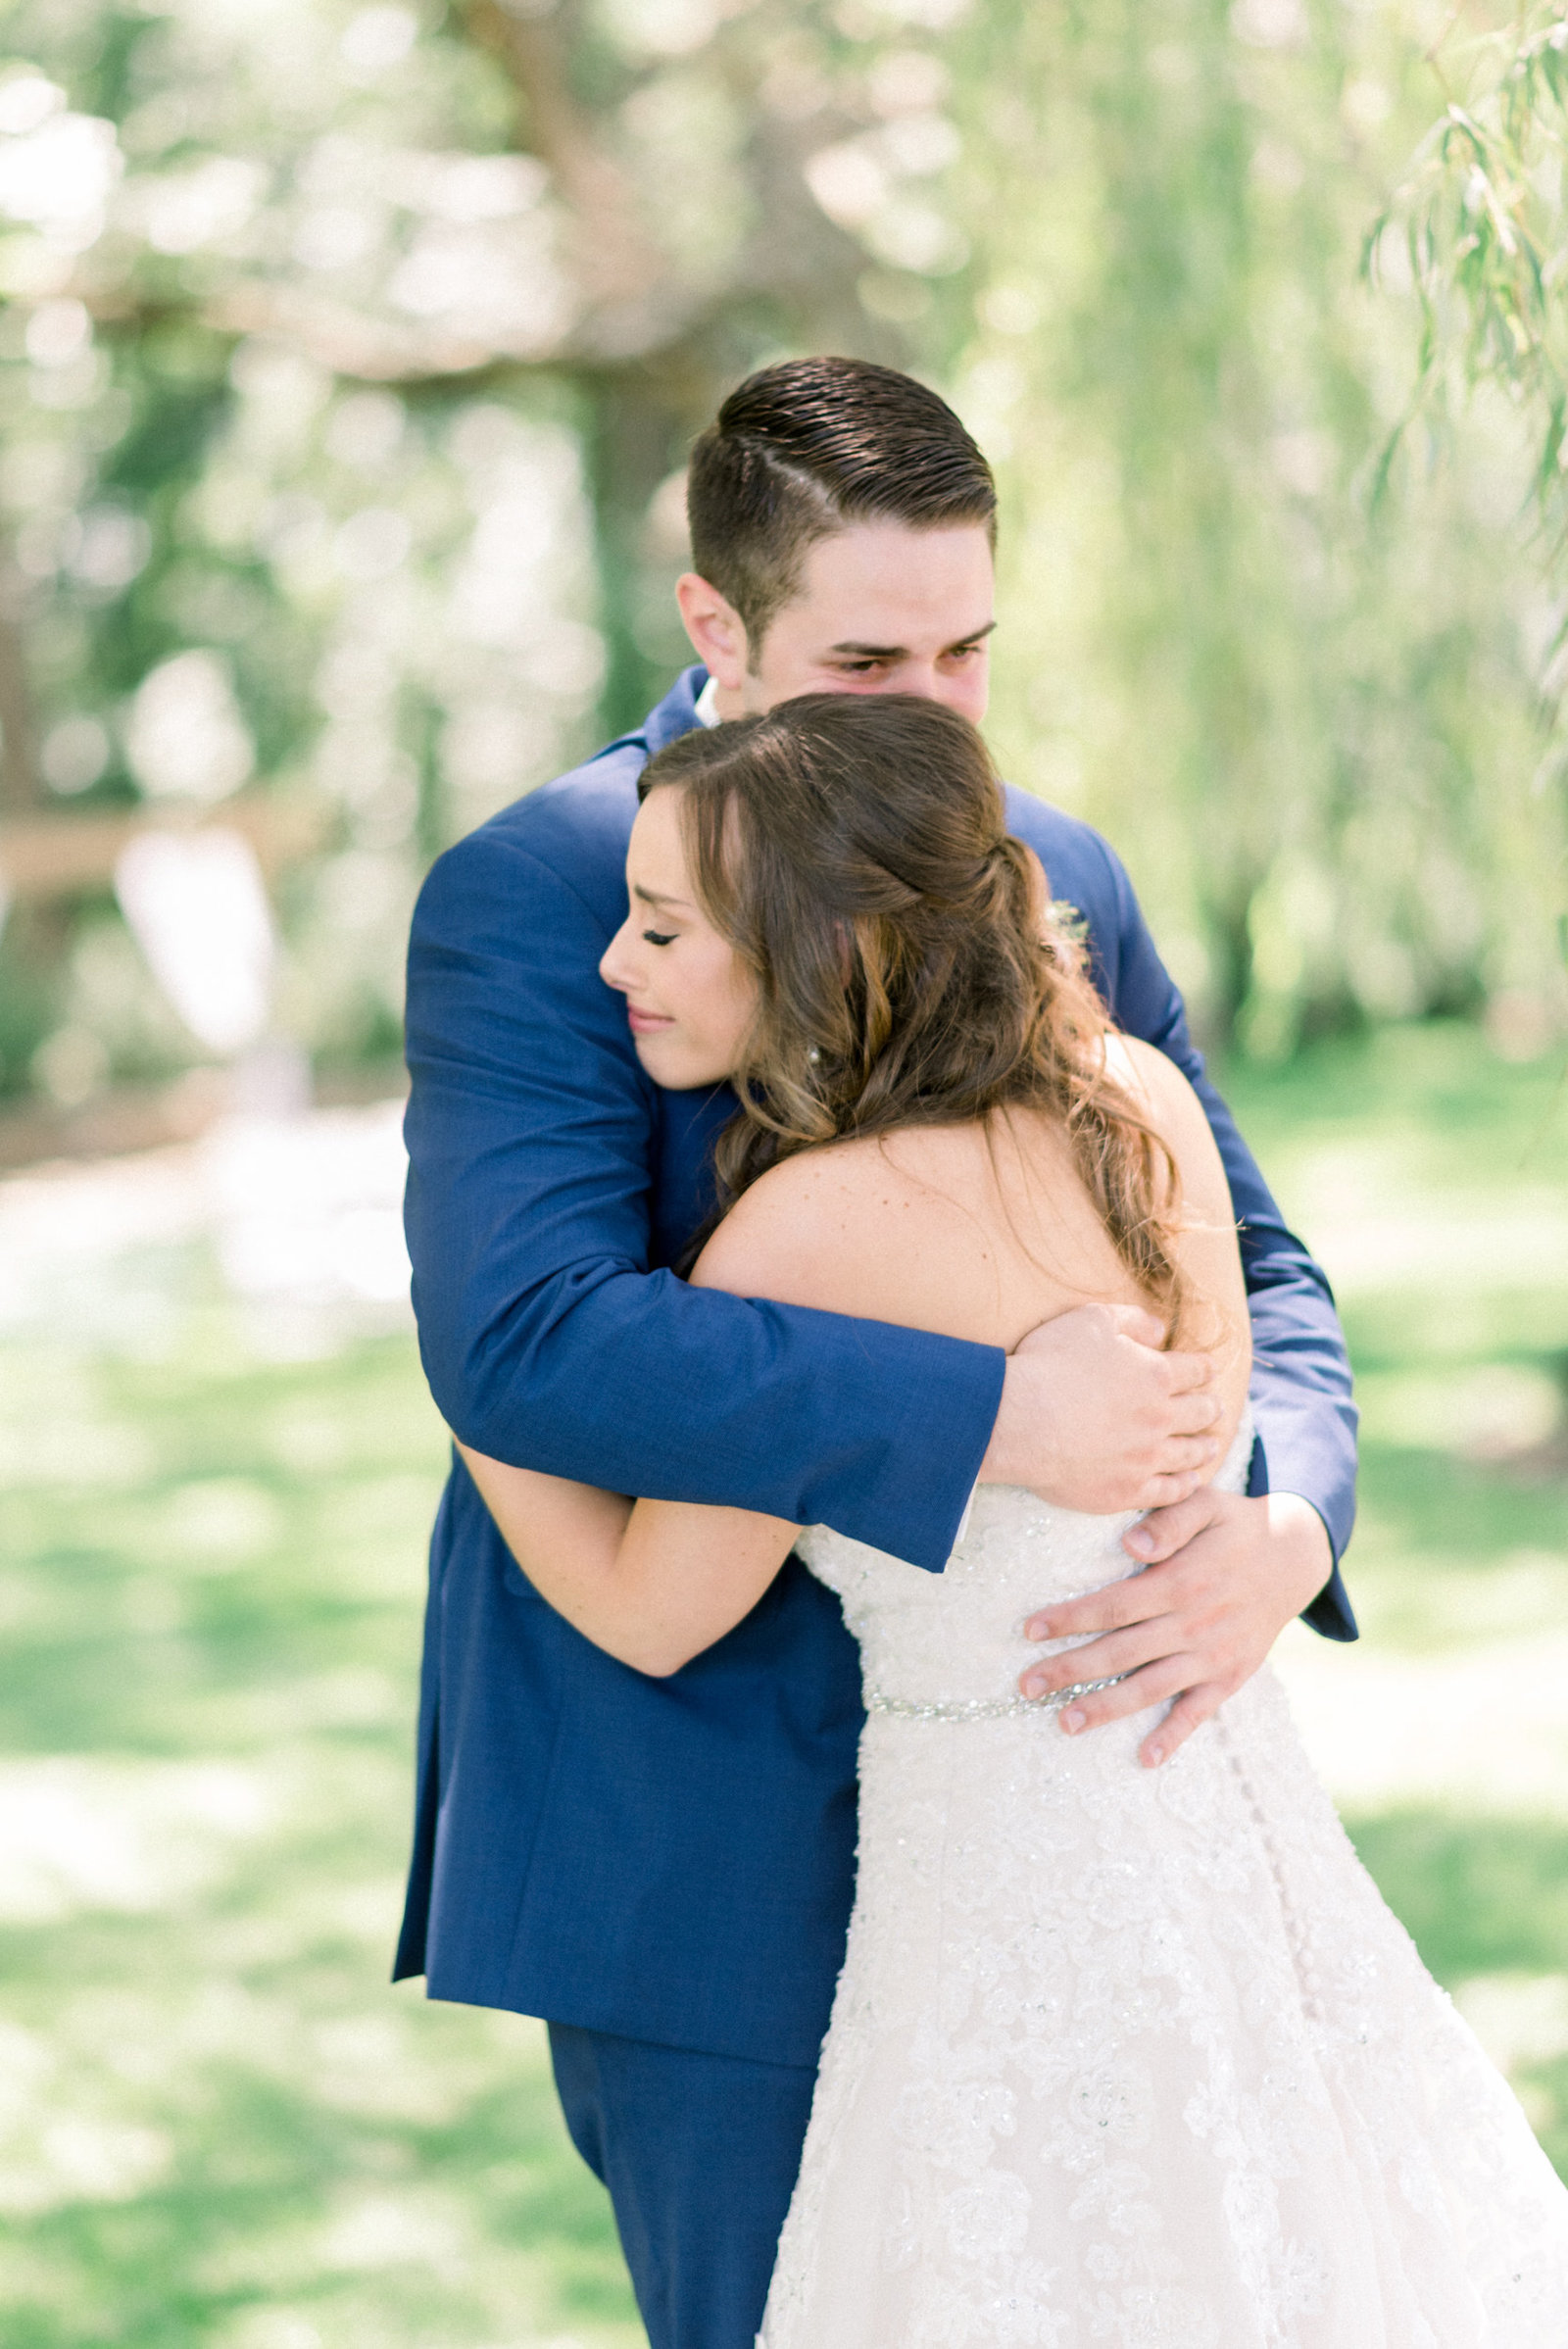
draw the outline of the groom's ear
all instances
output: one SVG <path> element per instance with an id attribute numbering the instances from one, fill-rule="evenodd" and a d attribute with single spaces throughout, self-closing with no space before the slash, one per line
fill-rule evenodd
<path id="1" fill-rule="evenodd" d="M 685 629 L 699 658 L 723 693 L 738 693 L 743 689 L 748 673 L 750 648 L 746 628 L 734 607 L 710 583 L 695 572 L 686 572 L 676 583 L 676 598 Z"/>

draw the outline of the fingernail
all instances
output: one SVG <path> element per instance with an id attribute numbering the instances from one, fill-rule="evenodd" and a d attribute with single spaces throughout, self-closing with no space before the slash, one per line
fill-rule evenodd
<path id="1" fill-rule="evenodd" d="M 1075 1736 L 1087 1726 L 1087 1716 L 1078 1708 L 1070 1708 L 1061 1715 L 1061 1725 L 1064 1733 Z"/>
<path id="2" fill-rule="evenodd" d="M 1164 1759 L 1164 1749 L 1156 1744 L 1149 1749 L 1149 1765 L 1156 1768 L 1161 1765 Z"/>
<path id="3" fill-rule="evenodd" d="M 1154 1548 L 1154 1536 L 1145 1527 L 1140 1526 L 1130 1531 L 1126 1538 L 1126 1545 L 1147 1554 Z"/>
<path id="4" fill-rule="evenodd" d="M 1034 1641 L 1046 1640 L 1052 1637 L 1049 1620 L 1045 1617 L 1037 1617 L 1025 1626 L 1024 1638 Z"/>
<path id="5" fill-rule="evenodd" d="M 1043 1677 L 1032 1677 L 1024 1682 L 1024 1694 L 1029 1698 L 1037 1698 L 1044 1693 L 1047 1685 Z"/>

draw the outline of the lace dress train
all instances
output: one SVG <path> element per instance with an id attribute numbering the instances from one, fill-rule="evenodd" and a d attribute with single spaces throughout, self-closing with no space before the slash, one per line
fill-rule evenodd
<path id="1" fill-rule="evenodd" d="M 987 1490 L 945 1576 L 934 1577 L 819 1528 L 802 1543 L 810 1567 L 838 1592 L 861 1645 L 866 1696 L 858 1899 L 798 2182 L 781 2242 L 759 2349 L 1561 2349 L 1568 2338 L 1568 2195 L 1532 2136 L 1521 2110 L 1362 1869 L 1301 1747 L 1277 1682 L 1261 1673 L 1160 1772 L 1136 1765 L 1148 1714 L 1071 1740 L 1053 1715 L 1012 1701 L 1029 1611 L 1128 1570 L 1118 1540 L 1128 1521 L 1073 1517 L 1018 1491 Z M 1223 1479 L 1239 1486 L 1250 1442 L 1243 1431 Z"/>

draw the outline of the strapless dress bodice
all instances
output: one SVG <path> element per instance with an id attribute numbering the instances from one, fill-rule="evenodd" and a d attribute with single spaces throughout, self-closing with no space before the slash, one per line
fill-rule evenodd
<path id="1" fill-rule="evenodd" d="M 1017 1679 L 1030 1661 L 1073 1642 L 1030 1643 L 1023 1636 L 1024 1623 L 1042 1607 L 1141 1572 L 1121 1544 L 1139 1512 L 1092 1516 L 1055 1506 L 1025 1488 L 981 1485 L 976 1491 L 967 1525 L 943 1573 L 935 1575 L 822 1526 L 808 1529 L 796 1546 L 812 1573 L 839 1595 L 847 1624 L 860 1645 L 866 1697 L 901 1705 L 979 1705 L 1017 1699 Z M 1226 1491 L 1244 1491 L 1252 1445 L 1250 1418 L 1245 1416 L 1215 1482 Z"/>

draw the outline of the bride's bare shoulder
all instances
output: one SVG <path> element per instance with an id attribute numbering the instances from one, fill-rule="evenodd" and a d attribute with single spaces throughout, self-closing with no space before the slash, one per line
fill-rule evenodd
<path id="1" fill-rule="evenodd" d="M 1178 1114 L 1188 1100 L 1201 1110 L 1188 1079 L 1162 1052 L 1139 1038 L 1110 1029 L 1103 1038 L 1108 1073 L 1152 1115 L 1173 1110 Z"/>
<path id="2" fill-rule="evenodd" d="M 693 1283 L 794 1304 L 920 1326 L 919 1314 L 933 1305 L 928 1292 L 934 1248 L 946 1267 L 963 1237 L 962 1184 L 943 1180 L 943 1160 L 960 1161 L 969 1146 L 962 1139 L 923 1133 L 912 1150 L 904 1136 L 842 1142 L 801 1152 L 769 1170 L 747 1191 L 711 1236 L 692 1273 Z"/>
<path id="3" fill-rule="evenodd" d="M 1193 1204 L 1223 1213 L 1229 1212 L 1229 1192 L 1218 1150 L 1201 1101 L 1185 1074 L 1157 1048 L 1138 1038 L 1111 1031 L 1105 1039 L 1107 1068 L 1158 1135 L 1165 1141 L 1175 1157 L 1185 1191 Z"/>

